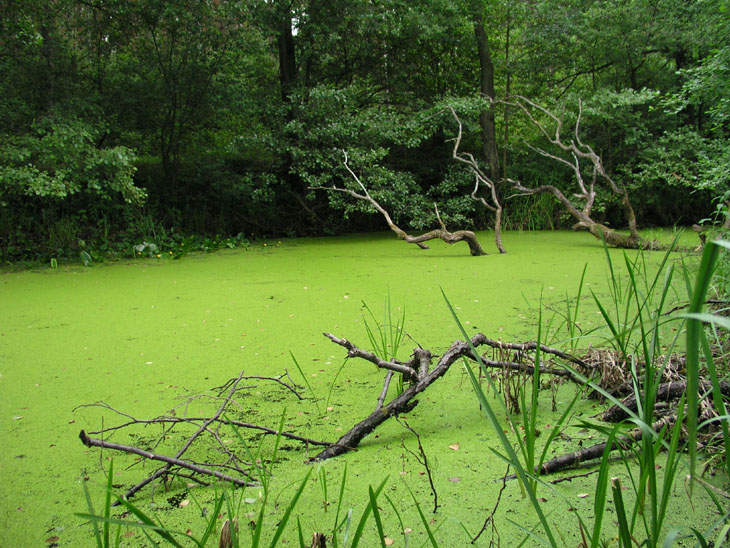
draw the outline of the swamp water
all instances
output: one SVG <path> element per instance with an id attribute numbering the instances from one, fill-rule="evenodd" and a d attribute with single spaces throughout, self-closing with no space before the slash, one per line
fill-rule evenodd
<path id="1" fill-rule="evenodd" d="M 321 336 L 326 331 L 370 349 L 363 318 L 363 301 L 379 317 L 388 294 L 394 311 L 405 306 L 405 338 L 399 357 L 405 360 L 417 343 L 438 355 L 460 336 L 439 289 L 443 289 L 467 328 L 507 341 L 535 340 L 539 301 L 557 307 L 576 292 L 583 267 L 587 264 L 581 316 L 589 322 L 598 315 L 586 288 L 606 293 L 607 271 L 604 248 L 587 234 L 553 233 L 505 233 L 504 241 L 509 254 L 470 258 L 465 245 L 448 246 L 436 241 L 427 252 L 382 234 L 321 239 L 293 239 L 208 255 L 192 255 L 180 260 L 150 260 L 0 274 L 0 547 L 95 545 L 90 526 L 73 513 L 87 511 L 81 481 L 86 474 L 97 512 L 101 508 L 109 460 L 114 457 L 114 484 L 120 494 L 157 468 L 133 456 L 83 447 L 77 436 L 81 429 L 92 431 L 124 422 L 125 418 L 98 407 L 77 407 L 99 401 L 142 420 L 166 414 L 191 396 L 222 385 L 239 374 L 273 376 L 288 372 L 298 385 L 305 385 L 290 351 L 309 382 L 302 401 L 273 383 L 255 382 L 240 400 L 241 420 L 276 428 L 284 413 L 285 429 L 314 439 L 333 441 L 374 409 L 384 374 L 363 360 L 349 360 L 341 371 L 346 351 Z M 482 414 L 460 363 L 424 393 L 406 421 L 419 434 L 432 472 L 440 507 L 433 515 L 433 499 L 413 434 L 391 419 L 364 440 L 358 451 L 317 465 L 304 462 L 317 451 L 284 439 L 274 471 L 264 533 L 268 539 L 308 469 L 315 468 L 294 512 L 308 540 L 315 531 L 331 534 L 344 466 L 348 469 L 340 519 L 352 507 L 353 530 L 368 500 L 368 488 L 388 479 L 383 491 L 399 508 L 402 526 L 383 498 L 381 508 L 386 535 L 404 547 L 403 527 L 409 529 L 410 546 L 421 546 L 428 539 L 408 489 L 412 489 L 442 546 L 466 546 L 496 503 L 506 465 L 490 451 L 499 444 Z M 211 509 L 216 488 L 191 487 L 181 478 L 166 491 L 158 482 L 144 488 L 132 501 L 172 529 L 200 535 L 206 524 L 200 508 Z M 560 484 L 560 495 L 542 486 L 538 492 L 569 547 L 580 539 L 575 509 L 589 519 L 595 475 Z M 524 535 L 514 523 L 527 528 L 538 522 L 515 480 L 508 483 L 495 518 L 502 546 L 514 546 Z M 695 491 L 694 507 L 687 504 L 682 485 L 678 484 L 672 522 L 704 527 L 714 519 L 703 493 Z M 112 442 L 152 447 L 162 433 L 159 425 L 116 434 Z M 240 499 L 242 522 L 259 511 L 261 488 L 248 488 Z M 557 420 L 548 392 L 541 398 L 540 421 L 546 429 Z M 218 404 L 195 399 L 187 409 L 177 407 L 176 414 L 214 413 Z M 147 546 L 140 529 L 125 529 L 122 546 Z M 299 546 L 295 517 L 283 535 L 288 545 Z M 371 518 L 360 546 L 376 546 L 375 526 Z M 586 419 L 597 412 L 593 402 L 583 400 L 575 410 Z M 182 439 L 174 436 L 155 450 L 174 454 Z M 558 391 L 558 407 L 572 399 L 572 387 Z M 488 546 L 493 533 L 488 529 L 476 545 Z M 237 443 L 234 433 L 221 431 L 226 443 Z M 576 440 L 587 435 L 574 428 L 567 432 Z M 263 455 L 272 450 L 272 435 L 263 444 Z M 570 447 L 557 443 L 548 458 Z M 254 445 L 253 432 L 241 432 Z"/>

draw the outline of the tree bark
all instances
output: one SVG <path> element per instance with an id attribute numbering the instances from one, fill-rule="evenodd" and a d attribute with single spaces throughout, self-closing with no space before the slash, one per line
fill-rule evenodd
<path id="1" fill-rule="evenodd" d="M 474 28 L 480 65 L 480 91 L 481 95 L 488 98 L 493 105 L 495 98 L 494 75 L 494 68 L 489 47 L 489 42 L 480 17 L 475 16 Z M 500 181 L 500 169 L 496 135 L 496 128 L 493 108 L 480 111 L 480 123 L 482 135 L 483 153 L 489 167 L 489 174 L 492 181 Z"/>
<path id="2" fill-rule="evenodd" d="M 279 11 L 278 18 L 279 29 L 278 30 L 278 45 L 279 67 L 280 91 L 283 103 L 288 103 L 295 83 L 297 71 L 296 60 L 296 54 L 292 26 L 292 18 L 291 9 L 289 3 L 279 1 L 276 6 Z"/>

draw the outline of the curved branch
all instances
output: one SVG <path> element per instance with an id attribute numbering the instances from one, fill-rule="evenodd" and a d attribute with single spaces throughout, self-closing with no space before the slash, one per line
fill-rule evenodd
<path id="1" fill-rule="evenodd" d="M 433 230 L 419 236 L 411 236 L 398 226 L 392 219 L 388 211 L 372 197 L 360 179 L 349 166 L 347 154 L 344 150 L 344 166 L 362 190 L 364 195 L 350 189 L 333 186 L 327 187 L 317 186 L 309 187 L 310 190 L 324 190 L 345 193 L 359 200 L 366 201 L 384 217 L 390 229 L 397 235 L 398 239 L 417 245 L 420 249 L 429 249 L 425 242 L 430 240 L 439 239 L 450 245 L 464 241 L 468 244 L 471 256 L 482 256 L 487 254 L 481 246 L 474 232 L 466 230 L 461 230 L 454 232 L 450 232 L 444 228 Z"/>
<path id="2" fill-rule="evenodd" d="M 578 101 L 578 112 L 573 130 L 574 138 L 567 143 L 561 135 L 563 124 L 562 116 L 557 116 L 544 107 L 518 94 L 513 102 L 501 101 L 504 103 L 521 109 L 533 124 L 551 144 L 564 152 L 569 153 L 573 158 L 572 162 L 538 148 L 530 146 L 531 149 L 544 156 L 565 164 L 573 170 L 580 192 L 575 196 L 585 200 L 585 204 L 581 211 L 582 215 L 576 215 L 578 209 L 575 205 L 567 206 L 565 197 L 561 198 L 554 187 L 547 185 L 539 187 L 532 192 L 528 192 L 524 187 L 514 187 L 525 193 L 553 193 L 574 217 L 578 219 L 580 225 L 585 226 L 597 238 L 605 237 L 607 243 L 618 247 L 637 248 L 652 248 L 654 244 L 644 241 L 638 233 L 636 216 L 626 189 L 615 182 L 605 169 L 601 156 L 594 151 L 592 147 L 580 140 L 580 126 L 583 112 L 582 101 Z M 590 216 L 595 197 L 595 185 L 598 175 L 607 183 L 609 190 L 620 197 L 627 221 L 630 236 L 623 236 L 594 221 Z M 592 166 L 592 179 L 588 188 L 584 182 L 579 160 L 588 160 Z M 533 115 L 533 109 L 548 117 L 555 126 L 555 133 L 551 135 L 545 125 Z"/>
<path id="3" fill-rule="evenodd" d="M 495 235 L 495 242 L 500 253 L 506 253 L 501 240 L 501 227 L 502 207 L 497 194 L 496 184 L 479 167 L 477 162 L 471 153 L 459 153 L 459 147 L 461 143 L 463 132 L 463 128 L 462 123 L 453 107 L 447 106 L 458 124 L 458 131 L 452 152 L 452 158 L 466 165 L 471 170 L 475 177 L 475 186 L 470 196 L 474 200 L 480 202 L 487 209 L 495 213 L 495 221 L 494 225 Z M 491 203 L 486 200 L 483 196 L 479 196 L 478 191 L 481 184 L 489 190 Z"/>

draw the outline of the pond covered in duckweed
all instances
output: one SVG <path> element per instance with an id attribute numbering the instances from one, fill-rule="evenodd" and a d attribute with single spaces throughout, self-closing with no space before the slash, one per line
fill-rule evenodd
<path id="1" fill-rule="evenodd" d="M 73 513 L 88 511 L 80 482 L 86 477 L 97 511 L 102 505 L 106 470 L 114 457 L 114 484 L 120 494 L 156 468 L 134 456 L 84 447 L 78 439 L 79 430 L 93 431 L 124 422 L 126 418 L 101 407 L 78 407 L 99 402 L 143 420 L 166 414 L 215 413 L 216 401 L 189 398 L 219 386 L 240 374 L 274 376 L 287 372 L 302 389 L 303 401 L 274 383 L 250 381 L 239 402 L 239 419 L 276 428 L 283 415 L 285 429 L 311 438 L 333 441 L 374 409 L 384 373 L 360 359 L 344 363 L 345 351 L 322 336 L 327 331 L 370 349 L 363 318 L 363 302 L 378 316 L 389 294 L 393 311 L 405 309 L 405 338 L 400 358 L 405 360 L 417 344 L 438 355 L 460 336 L 441 294 L 442 288 L 466 327 L 506 341 L 535 340 L 541 298 L 546 318 L 577 290 L 583 267 L 587 264 L 581 315 L 586 325 L 599 318 L 587 288 L 604 295 L 608 286 L 604 248 L 588 235 L 565 232 L 508 233 L 503 236 L 508 255 L 469 256 L 465 245 L 448 246 L 436 241 L 427 252 L 393 239 L 391 234 L 271 241 L 244 249 L 188 256 L 182 260 L 154 259 L 79 267 L 0 273 L 0 482 L 0 546 L 95 546 L 91 527 Z M 491 451 L 499 447 L 460 363 L 421 395 L 419 404 L 407 417 L 408 425 L 420 434 L 438 496 L 439 510 L 433 514 L 433 497 L 414 435 L 398 422 L 389 420 L 363 441 L 358 451 L 320 464 L 305 463 L 317 450 L 285 439 L 275 462 L 263 536 L 268 539 L 308 469 L 314 468 L 281 542 L 298 547 L 297 518 L 307 540 L 315 530 L 331 536 L 338 504 L 341 520 L 352 507 L 353 529 L 368 501 L 368 488 L 387 480 L 380 500 L 385 535 L 397 546 L 406 546 L 403 528 L 412 547 L 429 541 L 408 488 L 413 491 L 441 546 L 467 546 L 496 503 L 507 465 Z M 180 477 L 165 488 L 158 483 L 145 487 L 132 501 L 173 529 L 200 536 L 218 488 L 197 486 Z M 538 489 L 567 546 L 577 546 L 580 536 L 576 511 L 590 521 L 595 475 Z M 517 482 L 508 482 L 495 517 L 496 532 L 489 528 L 476 544 L 486 546 L 499 537 L 502 546 L 514 546 L 537 521 Z M 695 492 L 694 506 L 687 504 L 683 486 L 677 485 L 670 523 L 703 526 L 716 519 L 703 493 Z M 183 438 L 171 435 L 159 447 L 160 426 L 116 433 L 111 440 L 173 454 Z M 541 428 L 549 430 L 575 391 L 566 385 L 554 395 L 545 391 L 539 413 Z M 577 427 L 569 428 L 550 451 L 549 456 L 595 441 L 595 434 Z M 240 497 L 242 522 L 258 515 L 262 488 L 251 487 Z M 145 546 L 147 541 L 139 529 L 123 529 L 122 546 Z M 597 412 L 595 401 L 583 400 L 574 410 L 576 418 L 588 419 Z M 375 523 L 370 519 L 361 546 L 376 546 Z M 235 433 L 220 430 L 225 443 L 239 444 Z M 263 440 L 262 455 L 271 454 L 274 438 Z M 258 437 L 246 430 L 242 434 L 255 450 Z M 338 492 L 346 464 L 348 473 L 341 502 Z M 196 458 L 205 461 L 210 448 L 197 449 Z M 551 411 L 551 398 L 556 397 L 558 413 Z M 398 516 L 383 494 L 398 508 Z"/>

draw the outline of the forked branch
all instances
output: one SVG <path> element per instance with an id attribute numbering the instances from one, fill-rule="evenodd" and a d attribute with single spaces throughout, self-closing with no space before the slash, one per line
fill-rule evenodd
<path id="1" fill-rule="evenodd" d="M 440 229 L 435 229 L 418 236 L 411 236 L 397 225 L 392 219 L 388 211 L 376 200 L 372 196 L 361 180 L 349 165 L 347 152 L 343 151 L 344 157 L 344 166 L 360 188 L 362 193 L 345 187 L 329 186 L 330 187 L 318 186 L 310 187 L 311 190 L 323 190 L 347 194 L 356 199 L 367 202 L 378 212 L 383 216 L 390 229 L 394 232 L 399 239 L 416 245 L 422 249 L 428 249 L 427 241 L 439 239 L 450 245 L 463 241 L 467 243 L 472 256 L 481 256 L 486 254 L 473 231 L 463 230 L 452 232 L 448 231 L 442 222 Z"/>
<path id="2" fill-rule="evenodd" d="M 529 195 L 544 193 L 552 194 L 577 221 L 576 227 L 581 227 L 586 229 L 597 238 L 604 238 L 609 245 L 625 248 L 654 248 L 656 244 L 643 240 L 638 232 L 636 216 L 626 189 L 615 182 L 605 169 L 601 156 L 589 145 L 583 142 L 580 137 L 580 127 L 582 116 L 582 101 L 578 102 L 578 112 L 573 130 L 573 137 L 567 140 L 563 135 L 563 119 L 544 107 L 522 96 L 515 96 L 513 102 L 504 102 L 522 110 L 531 122 L 550 143 L 560 151 L 568 155 L 569 159 L 534 146 L 527 146 L 537 153 L 569 167 L 573 172 L 578 191 L 573 194 L 574 198 L 582 201 L 582 205 L 576 204 L 554 185 L 543 185 L 535 187 L 527 187 L 518 181 L 508 180 L 520 194 Z M 591 215 L 596 195 L 596 185 L 599 179 L 604 182 L 609 190 L 620 197 L 627 221 L 629 234 L 622 234 L 594 220 Z M 590 168 L 590 181 L 584 179 L 584 169 L 580 162 L 588 161 Z M 541 114 L 548 118 L 550 126 L 554 126 L 554 131 L 549 130 L 547 125 L 537 118 Z"/>
<path id="3" fill-rule="evenodd" d="M 502 207 L 498 197 L 497 187 L 495 182 L 483 172 L 478 163 L 471 153 L 463 152 L 459 152 L 459 148 L 461 144 L 463 132 L 463 127 L 461 121 L 453 108 L 450 105 L 448 108 L 458 124 L 458 131 L 452 152 L 453 159 L 466 165 L 475 177 L 475 184 L 471 194 L 471 198 L 476 201 L 481 203 L 485 208 L 494 213 L 495 217 L 494 225 L 495 237 L 495 242 L 500 253 L 506 253 L 502 243 L 501 232 Z M 488 191 L 489 200 L 479 193 L 480 186 L 486 188 Z"/>

